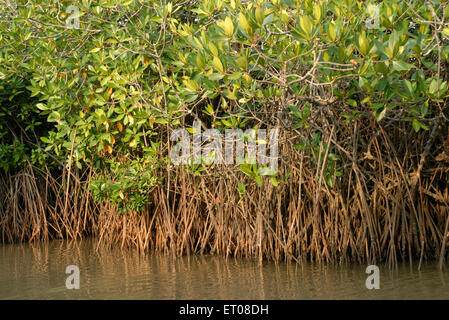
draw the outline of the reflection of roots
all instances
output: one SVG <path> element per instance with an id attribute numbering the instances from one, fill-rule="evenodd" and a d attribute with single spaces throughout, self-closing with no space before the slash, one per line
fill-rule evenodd
<path id="1" fill-rule="evenodd" d="M 222 255 L 251 256 L 273 260 L 294 260 L 309 259 L 328 262 L 357 261 L 372 262 L 387 261 L 391 263 L 407 258 L 438 258 L 448 233 L 447 219 L 449 212 L 448 170 L 437 163 L 434 156 L 441 151 L 441 142 L 436 139 L 422 171 L 416 188 L 411 187 L 422 152 L 427 142 L 411 132 L 407 124 L 385 123 L 381 126 L 368 120 L 356 120 L 357 126 L 332 119 L 332 128 L 324 117 L 322 121 L 300 131 L 282 131 L 279 143 L 279 180 L 286 181 L 275 188 L 265 176 L 263 186 L 259 187 L 234 166 L 215 166 L 208 169 L 199 177 L 177 166 L 168 176 L 163 170 L 160 174 L 167 179 L 150 195 L 152 204 L 142 213 L 130 212 L 126 215 L 119 215 L 115 207 L 108 203 L 93 205 L 89 192 L 84 189 L 90 173 L 75 173 L 69 188 L 54 179 L 46 175 L 37 177 L 29 168 L 11 177 L 2 177 L 0 205 L 0 233 L 3 242 L 56 238 L 78 238 L 93 235 L 104 244 L 136 247 L 143 251 L 155 249 L 159 251 L 182 254 L 211 252 Z M 322 137 L 315 156 L 320 159 L 320 166 L 310 150 L 299 151 L 293 146 L 304 139 L 310 139 L 312 133 L 321 131 Z M 335 166 L 343 174 L 338 178 L 333 177 L 333 188 L 327 185 L 323 176 L 331 151 L 340 157 Z M 246 185 L 245 195 L 239 194 L 239 183 Z M 65 197 L 70 197 L 66 207 Z"/>

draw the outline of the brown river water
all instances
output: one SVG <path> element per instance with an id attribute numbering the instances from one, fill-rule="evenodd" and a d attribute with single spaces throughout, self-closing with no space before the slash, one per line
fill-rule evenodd
<path id="1" fill-rule="evenodd" d="M 138 251 L 118 248 L 110 249 L 96 246 L 93 240 L 84 240 L 78 242 L 56 241 L 45 243 L 0 245 L 0 299 L 449 299 L 449 271 L 448 266 L 441 272 L 436 263 L 425 263 L 419 272 L 416 265 L 401 264 L 393 272 L 385 266 L 379 265 L 379 289 L 367 289 L 365 283 L 368 276 L 365 272 L 367 266 L 354 264 L 329 266 L 316 264 L 280 263 L 264 262 L 261 266 L 256 260 L 225 258 L 211 255 L 175 257 L 169 255 L 155 254 L 139 255 Z M 79 289 L 67 289 L 66 280 L 72 273 L 65 274 L 68 265 L 76 265 L 79 269 Z"/>

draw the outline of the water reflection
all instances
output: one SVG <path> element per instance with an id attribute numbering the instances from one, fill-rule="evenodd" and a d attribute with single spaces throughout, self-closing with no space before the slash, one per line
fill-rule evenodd
<path id="1" fill-rule="evenodd" d="M 265 263 L 261 266 L 255 261 L 248 259 L 223 258 L 214 256 L 195 256 L 177 257 L 162 255 L 156 253 L 143 256 L 134 250 L 111 249 L 96 245 L 94 241 L 56 241 L 45 243 L 8 245 L 0 246 L 0 299 L 7 299 L 449 299 L 448 273 L 439 271 L 436 264 L 425 265 L 420 272 L 408 264 L 400 265 L 397 270 L 391 271 L 381 265 L 380 290 L 368 290 L 365 286 L 366 277 L 365 266 L 354 265 L 336 266 L 325 266 L 317 264 L 276 263 Z M 66 275 L 65 270 L 68 265 L 77 265 L 80 269 L 80 290 L 68 290 L 65 286 Z"/>

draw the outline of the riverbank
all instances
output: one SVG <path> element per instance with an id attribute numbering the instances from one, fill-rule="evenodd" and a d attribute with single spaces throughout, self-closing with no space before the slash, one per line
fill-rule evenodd
<path id="1" fill-rule="evenodd" d="M 154 250 L 161 252 L 173 252 L 179 255 L 211 253 L 223 256 L 248 257 L 271 261 L 317 261 L 331 263 L 347 262 L 374 263 L 388 262 L 392 266 L 399 262 L 412 260 L 444 262 L 447 255 L 449 208 L 447 173 L 445 167 L 426 168 L 422 170 L 419 181 L 408 177 L 416 177 L 415 161 L 419 156 L 406 156 L 408 145 L 401 145 L 399 131 L 393 128 L 387 135 L 398 138 L 399 153 L 406 155 L 399 159 L 391 150 L 390 139 L 359 137 L 360 141 L 349 138 L 336 139 L 353 153 L 352 145 L 357 144 L 359 150 L 376 143 L 379 154 L 376 158 L 364 158 L 353 162 L 348 158 L 343 162 L 342 175 L 331 188 L 321 180 L 323 171 L 302 153 L 298 153 L 284 135 L 280 151 L 285 157 L 279 166 L 279 176 L 285 179 L 274 186 L 267 177 L 261 187 L 233 167 L 208 168 L 201 177 L 181 167 L 157 173 L 164 183 L 156 185 L 147 196 L 150 203 L 140 212 L 129 210 L 124 214 L 110 200 L 96 201 L 89 185 L 95 174 L 94 168 L 65 170 L 55 178 L 50 174 L 28 167 L 17 173 L 1 177 L 0 192 L 4 197 L 0 198 L 0 240 L 4 243 L 58 239 L 80 239 L 96 236 L 105 246 L 131 247 L 143 252 Z"/>
<path id="2" fill-rule="evenodd" d="M 105 246 L 137 248 L 141 253 L 154 251 L 184 255 L 212 253 L 224 257 L 248 257 L 261 261 L 388 263 L 390 268 L 403 261 L 437 261 L 442 269 L 449 253 L 449 108 L 449 30 L 444 22 L 449 18 L 448 3 L 409 2 L 389 0 L 374 5 L 355 1 L 218 1 L 214 0 L 161 2 L 133 0 L 103 4 L 82 2 L 66 7 L 49 0 L 0 11 L 0 106 L 0 239 L 2 243 L 97 237 Z M 375 12 L 377 24 L 366 21 Z"/>

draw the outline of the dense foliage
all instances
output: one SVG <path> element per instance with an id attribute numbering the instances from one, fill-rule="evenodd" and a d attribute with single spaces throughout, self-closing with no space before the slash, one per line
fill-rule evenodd
<path id="1" fill-rule="evenodd" d="M 248 0 L 163 1 L 151 0 L 84 0 L 80 1 L 21 0 L 4 2 L 0 11 L 0 167 L 7 172 L 29 165 L 40 167 L 70 165 L 80 168 L 92 165 L 97 174 L 90 187 L 98 200 L 110 199 L 125 209 L 141 209 L 148 201 L 148 193 L 164 179 L 157 171 L 168 167 L 169 134 L 173 128 L 190 125 L 199 118 L 207 126 L 220 129 L 280 126 L 284 131 L 301 130 L 309 133 L 296 143 L 297 150 L 304 150 L 320 166 L 320 146 L 325 140 L 311 122 L 317 108 L 349 123 L 363 117 L 370 117 L 376 121 L 387 119 L 406 122 L 417 132 L 425 132 L 437 121 L 445 119 L 445 102 L 448 96 L 447 61 L 449 53 L 447 20 L 449 16 L 448 3 L 437 1 L 388 1 L 370 2 L 351 0 Z M 339 156 L 330 148 L 324 175 L 328 185 L 332 186 L 339 177 Z M 239 169 L 261 183 L 256 171 L 242 165 Z M 284 177 L 271 178 L 271 183 L 277 185 Z M 201 165 L 192 169 L 201 175 Z M 344 112 L 334 112 L 335 105 Z"/>

